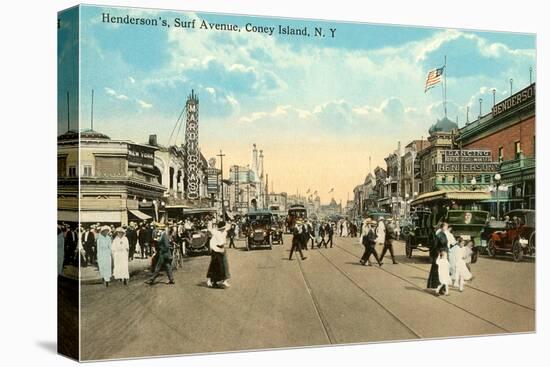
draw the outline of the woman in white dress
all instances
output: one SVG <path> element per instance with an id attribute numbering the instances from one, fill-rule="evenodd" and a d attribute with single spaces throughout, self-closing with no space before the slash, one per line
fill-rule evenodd
<path id="1" fill-rule="evenodd" d="M 125 230 L 119 226 L 116 230 L 116 235 L 112 242 L 112 254 L 113 258 L 114 266 L 113 274 L 114 278 L 124 282 L 125 286 L 128 284 L 129 276 L 129 265 L 128 261 L 129 243 L 127 238 L 125 235 Z"/>
<path id="2" fill-rule="evenodd" d="M 466 247 L 464 247 L 464 241 L 459 242 L 459 243 L 455 253 L 456 261 L 454 277 L 453 286 L 457 287 L 458 285 L 460 291 L 462 292 L 464 288 L 464 281 L 469 280 L 473 277 L 472 276 L 466 264 L 466 260 L 468 256 L 471 256 L 468 251 Z"/>
<path id="3" fill-rule="evenodd" d="M 445 295 L 449 295 L 448 289 L 451 282 L 451 278 L 449 272 L 449 263 L 447 257 L 447 251 L 441 251 L 438 258 L 436 259 L 436 263 L 438 267 L 439 286 L 436 289 L 434 294 L 439 295 L 441 288 L 444 288 Z"/>

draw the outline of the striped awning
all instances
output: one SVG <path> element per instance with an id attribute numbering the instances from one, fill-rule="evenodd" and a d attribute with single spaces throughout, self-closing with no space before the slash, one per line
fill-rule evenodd
<path id="1" fill-rule="evenodd" d="M 152 218 L 152 217 L 138 210 L 135 210 L 129 209 L 129 212 L 136 217 L 141 220 L 148 220 Z"/>
<path id="2" fill-rule="evenodd" d="M 450 191 L 440 190 L 422 194 L 417 198 L 411 202 L 412 206 L 418 205 L 424 203 L 435 200 L 441 200 L 445 199 L 449 200 L 472 201 L 479 201 L 491 199 L 491 192 L 470 190 Z"/>

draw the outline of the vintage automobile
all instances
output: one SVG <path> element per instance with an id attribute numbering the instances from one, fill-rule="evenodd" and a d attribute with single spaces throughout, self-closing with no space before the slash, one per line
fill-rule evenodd
<path id="1" fill-rule="evenodd" d="M 284 224 L 281 220 L 279 215 L 277 214 L 273 214 L 273 223 L 271 231 L 272 237 L 272 241 L 273 243 L 284 244 L 283 233 L 284 235 Z"/>
<path id="2" fill-rule="evenodd" d="M 259 210 L 250 212 L 246 216 L 246 221 L 244 227 L 244 231 L 246 235 L 246 250 L 248 251 L 258 247 L 266 247 L 272 250 L 273 240 L 272 234 L 273 230 L 273 226 L 275 225 L 272 213 L 267 210 Z"/>
<path id="3" fill-rule="evenodd" d="M 462 237 L 466 242 L 473 241 L 473 251 L 471 259 L 472 263 L 476 263 L 479 253 L 483 251 L 481 235 L 489 220 L 490 214 L 489 212 L 480 210 L 448 210 L 446 216 L 445 214 L 444 219 L 452 228 L 452 232 L 455 238 Z"/>
<path id="4" fill-rule="evenodd" d="M 489 254 L 488 244 L 490 240 L 493 233 L 497 231 L 504 231 L 507 227 L 507 222 L 500 220 L 490 219 L 480 235 L 480 239 L 482 247 L 486 249 L 487 254 Z"/>
<path id="5" fill-rule="evenodd" d="M 197 208 L 195 209 L 184 209 L 179 219 L 184 222 L 189 219 L 192 228 L 184 231 L 183 238 L 185 249 L 187 255 L 199 255 L 208 254 L 210 251 L 210 243 L 211 235 L 207 227 L 209 221 L 216 220 L 217 216 L 217 210 L 214 208 Z"/>
<path id="6" fill-rule="evenodd" d="M 432 245 L 434 238 L 434 228 L 432 224 L 432 214 L 430 210 L 426 209 L 419 209 L 412 212 L 410 216 L 410 224 L 407 224 L 402 227 L 401 232 L 406 243 L 405 250 L 407 258 L 411 258 L 414 250 L 418 250 L 426 253 Z"/>
<path id="7" fill-rule="evenodd" d="M 500 253 L 512 253 L 514 261 L 518 262 L 522 260 L 524 256 L 534 256 L 536 249 L 535 210 L 521 209 L 523 210 L 516 210 L 506 213 L 505 217 L 510 218 L 506 222 L 505 229 L 493 232 L 488 242 L 487 249 L 488 254 L 493 257 Z"/>

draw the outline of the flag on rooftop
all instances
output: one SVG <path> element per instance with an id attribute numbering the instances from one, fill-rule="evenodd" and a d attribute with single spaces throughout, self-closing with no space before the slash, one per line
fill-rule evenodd
<path id="1" fill-rule="evenodd" d="M 432 70 L 429 71 L 427 77 L 425 87 L 425 93 L 431 88 L 438 84 L 441 80 L 441 77 L 443 74 L 445 66 L 440 68 L 436 68 Z"/>

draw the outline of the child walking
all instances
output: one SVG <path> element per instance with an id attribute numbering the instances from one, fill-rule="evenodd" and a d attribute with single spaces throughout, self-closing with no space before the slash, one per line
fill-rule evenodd
<path id="1" fill-rule="evenodd" d="M 435 293 L 437 296 L 443 287 L 445 295 L 449 295 L 448 289 L 451 282 L 449 263 L 447 257 L 447 251 L 441 251 L 436 261 L 437 266 L 438 264 L 438 268 L 439 286 L 435 289 Z"/>
<path id="2" fill-rule="evenodd" d="M 464 289 L 464 281 L 469 280 L 473 277 L 472 276 L 467 266 L 467 262 L 471 257 L 471 253 L 468 247 L 464 247 L 464 242 L 459 242 L 458 247 L 455 254 L 456 258 L 456 262 L 454 275 L 453 280 L 453 285 L 456 289 L 457 285 L 461 293 Z"/>

